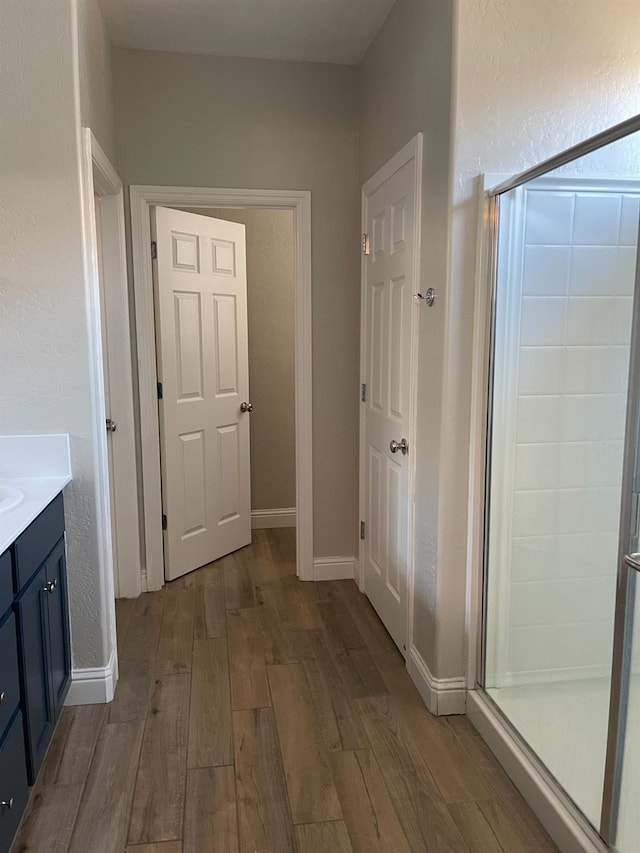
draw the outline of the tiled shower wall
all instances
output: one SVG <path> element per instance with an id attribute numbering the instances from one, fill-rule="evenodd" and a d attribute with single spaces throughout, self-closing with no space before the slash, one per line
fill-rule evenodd
<path id="1" fill-rule="evenodd" d="M 509 648 L 500 667 L 509 680 L 522 681 L 605 675 L 610 665 L 612 639 L 624 427 L 639 208 L 639 192 L 610 189 L 578 189 L 564 182 L 562 189 L 552 189 L 546 184 L 521 190 L 521 239 L 512 244 L 519 256 L 513 266 L 521 293 L 510 320 L 520 327 L 512 342 L 511 406 L 517 405 L 512 417 L 509 499 L 511 518 L 504 531 L 510 543 L 510 582 L 502 594 L 508 601 L 508 624 L 502 638 Z"/>

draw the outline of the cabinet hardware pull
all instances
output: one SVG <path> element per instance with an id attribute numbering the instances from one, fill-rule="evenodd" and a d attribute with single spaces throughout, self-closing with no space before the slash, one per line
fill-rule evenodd
<path id="1" fill-rule="evenodd" d="M 0 801 L 0 807 L 1 807 L 8 810 L 12 809 L 14 804 L 14 799 L 15 798 L 11 797 L 7 800 L 4 800 Z"/>
<path id="2" fill-rule="evenodd" d="M 0 706 L 4 705 L 5 699 L 5 693 L 6 692 L 2 691 L 0 693 Z"/>

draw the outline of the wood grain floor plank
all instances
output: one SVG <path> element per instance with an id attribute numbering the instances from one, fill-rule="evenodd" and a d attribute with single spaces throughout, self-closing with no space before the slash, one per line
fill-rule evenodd
<path id="1" fill-rule="evenodd" d="M 137 845 L 131 845 L 126 848 L 126 853 L 182 853 L 182 841 L 170 841 L 169 842 L 165 842 Z"/>
<path id="2" fill-rule="evenodd" d="M 147 710 L 153 676 L 153 668 L 159 640 L 164 596 L 163 593 L 142 594 L 137 600 L 122 651 L 119 657 L 119 677 L 114 699 L 109 708 L 109 723 L 117 723 L 145 719 Z"/>
<path id="3" fill-rule="evenodd" d="M 86 782 L 97 742 L 109 708 L 104 704 L 64 707 L 38 778 L 38 784 L 42 786 L 51 785 L 69 785 Z"/>
<path id="4" fill-rule="evenodd" d="M 124 598 L 115 600 L 116 620 L 116 628 L 118 651 L 119 655 L 122 651 L 126 639 L 126 635 L 135 609 L 136 599 L 127 599 Z"/>
<path id="5" fill-rule="evenodd" d="M 500 842 L 506 853 L 519 853 L 524 850 L 528 853 L 558 853 L 558 849 L 541 824 L 521 796 L 518 794 L 511 798 L 500 802 L 492 801 L 480 801 L 478 805 Z"/>
<path id="6" fill-rule="evenodd" d="M 195 590 L 191 588 L 184 588 L 169 585 L 165 588 L 164 609 L 155 667 L 155 674 L 160 675 L 165 675 L 190 672 L 191 668 L 194 622 Z"/>
<path id="7" fill-rule="evenodd" d="M 230 688 L 227 642 L 224 638 L 212 639 L 194 640 L 192 673 L 188 754 L 187 766 L 191 768 L 220 766 L 233 763 L 233 747 Z"/>
<path id="8" fill-rule="evenodd" d="M 303 664 L 316 716 L 325 747 L 328 751 L 362 749 L 370 745 L 358 711 L 350 697 L 341 676 L 335 668 L 325 632 L 321 630 L 299 632 L 299 641 L 304 660 Z"/>
<path id="9" fill-rule="evenodd" d="M 252 607 L 256 605 L 255 591 L 249 571 L 247 562 L 250 557 L 242 550 L 223 558 L 226 610 L 236 610 Z"/>
<path id="10" fill-rule="evenodd" d="M 330 822 L 301 825 L 296 826 L 296 834 L 298 845 L 298 853 L 353 853 L 353 848 L 350 841 L 346 825 L 342 820 Z"/>
<path id="11" fill-rule="evenodd" d="M 230 610 L 227 615 L 232 709 L 237 710 L 270 706 L 271 700 L 266 670 L 263 629 L 259 608 L 250 608 L 243 610 Z"/>
<path id="12" fill-rule="evenodd" d="M 445 806 L 439 791 L 415 742 L 390 698 L 383 696 L 357 700 L 368 737 L 386 783 L 392 801 L 410 845 L 411 851 L 436 851 L 440 853 L 468 853 L 468 848 Z"/>
<path id="13" fill-rule="evenodd" d="M 235 788 L 235 775 L 233 766 L 224 766 L 188 770 L 187 777 L 183 853 L 238 853 L 238 835 Z"/>
<path id="14" fill-rule="evenodd" d="M 460 741 L 453 726 L 446 723 L 446 718 L 433 716 L 425 706 L 407 671 L 400 669 L 384 672 L 384 678 L 394 698 L 394 704 L 406 723 L 432 775 L 445 802 L 452 803 L 491 798 L 491 792 L 471 757 Z"/>
<path id="15" fill-rule="evenodd" d="M 268 667 L 269 680 L 278 730 L 290 804 L 294 823 L 307 823 L 340 819 L 342 814 L 332 774 L 324 752 L 313 706 L 303 667 L 298 664 Z"/>
<path id="16" fill-rule="evenodd" d="M 409 853 L 410 849 L 405 835 L 393 806 L 381 772 L 371 750 L 351 751 L 331 753 L 330 760 L 344 815 L 354 853 Z"/>
<path id="17" fill-rule="evenodd" d="M 40 853 L 45 850 L 49 853 L 67 853 L 84 788 L 82 783 L 67 785 L 52 785 L 44 787 L 39 785 L 34 789 L 23 821 L 11 849 L 16 853 Z"/>
<path id="18" fill-rule="evenodd" d="M 345 604 L 341 601 L 318 602 L 317 606 L 332 645 L 339 651 L 361 649 L 365 648 L 364 640 L 356 626 Z"/>
<path id="19" fill-rule="evenodd" d="M 260 609 L 262 625 L 265 661 L 268 665 L 291 664 L 301 662 L 301 653 L 298 638 L 298 630 L 292 619 L 293 602 L 289 602 L 283 594 L 282 590 L 276 587 L 262 590 L 263 603 Z"/>
<path id="20" fill-rule="evenodd" d="M 175 674 L 156 677 L 140 755 L 140 760 L 133 800 L 129 836 L 129 844 L 182 839 L 189 713 L 190 674 Z"/>
<path id="21" fill-rule="evenodd" d="M 448 805 L 448 809 L 457 827 L 460 831 L 471 853 L 504 853 L 503 849 L 486 818 L 476 802 L 459 802 Z"/>
<path id="22" fill-rule="evenodd" d="M 126 846 L 128 825 L 144 726 L 141 721 L 108 724 L 103 727 L 96 748 L 77 817 L 69 849 L 71 853 L 85 853 L 98 850 L 102 853 L 120 853 Z"/>
<path id="23" fill-rule="evenodd" d="M 226 615 L 224 573 L 222 565 L 218 564 L 211 564 L 206 575 L 201 576 L 206 578 L 206 582 L 197 582 L 195 586 L 194 625 L 194 636 L 198 639 L 226 637 Z"/>
<path id="24" fill-rule="evenodd" d="M 356 649 L 332 650 L 332 658 L 336 669 L 341 678 L 348 695 L 353 700 L 371 696 L 378 696 L 388 694 L 388 689 L 379 670 L 367 649 Z"/>
<path id="25" fill-rule="evenodd" d="M 233 711 L 235 764 L 240 853 L 254 853 L 259 850 L 268 853 L 288 853 L 296 849 L 296 844 L 274 714 L 271 708 Z"/>
<path id="26" fill-rule="evenodd" d="M 345 604 L 363 639 L 366 647 L 374 659 L 382 658 L 388 655 L 395 657 L 398 663 L 402 665 L 402 656 L 396 646 L 367 597 L 359 590 L 355 581 L 347 580 L 334 582 L 339 585 L 339 600 Z"/>

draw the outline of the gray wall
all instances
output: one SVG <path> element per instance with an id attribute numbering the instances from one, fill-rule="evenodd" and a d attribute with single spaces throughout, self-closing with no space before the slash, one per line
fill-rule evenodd
<path id="1" fill-rule="evenodd" d="M 192 209 L 191 212 L 240 223 L 246 225 L 250 400 L 255 407 L 251 415 L 251 504 L 253 510 L 296 507 L 295 458 L 295 396 L 294 373 L 295 361 L 294 338 L 295 327 L 294 304 L 294 249 L 293 212 L 285 210 Z"/>
<path id="2" fill-rule="evenodd" d="M 116 49 L 114 57 L 119 166 L 122 179 L 128 184 L 312 190 L 313 349 L 314 507 L 315 557 L 353 555 L 356 550 L 357 520 L 357 418 L 359 299 L 358 211 L 357 198 L 357 69 L 334 65 L 245 60 Z"/>
<path id="3" fill-rule="evenodd" d="M 114 167 L 117 167 L 116 137 L 113 92 L 112 49 L 97 0 L 78 0 L 78 54 L 79 68 L 81 124 L 91 128 L 96 138 Z"/>
<path id="4" fill-rule="evenodd" d="M 424 150 L 422 204 L 421 291 L 432 285 L 440 295 L 433 310 L 422 306 L 419 329 L 417 439 L 414 643 L 433 673 L 437 675 L 436 631 L 437 582 L 439 538 L 439 457 L 442 378 L 442 357 L 445 323 L 443 292 L 447 275 L 448 253 L 448 220 L 450 201 L 451 134 L 450 129 L 452 76 L 453 0 L 398 0 L 364 58 L 359 70 L 361 102 L 359 122 L 359 180 L 360 186 L 420 130 L 424 135 Z M 460 602 L 464 608 L 464 590 Z"/>
<path id="5" fill-rule="evenodd" d="M 0 430 L 5 434 L 70 433 L 73 481 L 65 491 L 73 663 L 75 667 L 101 667 L 108 663 L 107 615 L 101 611 L 101 579 L 99 574 L 94 472 L 95 468 L 86 301 L 83 261 L 79 158 L 79 88 L 75 73 L 74 4 L 68 0 L 3 0 L 0 33 L 0 113 L 5 131 L 0 136 Z"/>

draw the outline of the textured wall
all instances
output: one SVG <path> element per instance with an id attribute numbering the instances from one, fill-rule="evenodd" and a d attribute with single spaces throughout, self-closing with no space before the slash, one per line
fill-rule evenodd
<path id="1" fill-rule="evenodd" d="M 78 27 L 81 124 L 91 128 L 96 138 L 113 165 L 117 167 L 116 137 L 113 92 L 112 57 L 112 49 L 97 0 L 78 0 Z"/>
<path id="2" fill-rule="evenodd" d="M 3 0 L 0 27 L 0 113 L 4 127 L 11 130 L 0 135 L 0 402 L 0 430 L 5 434 L 70 433 L 73 481 L 65 493 L 73 660 L 76 667 L 100 667 L 107 663 L 106 619 L 100 608 L 93 454 L 88 365 L 87 308 L 85 301 L 79 173 L 79 107 L 74 64 L 74 4 L 68 0 Z"/>
<path id="3" fill-rule="evenodd" d="M 359 278 L 356 137 L 356 68 L 342 66 L 244 60 L 140 51 L 115 50 L 115 68 L 119 166 L 123 180 L 128 184 L 312 190 L 313 358 L 314 556 L 354 555 L 357 532 L 357 495 Z"/>
<path id="4" fill-rule="evenodd" d="M 476 248 L 478 176 L 484 172 L 514 174 L 640 111 L 640 17 L 636 0 L 610 0 L 606 5 L 597 0 L 539 0 L 525 5 L 517 0 L 465 0 L 458 4 L 456 114 L 456 146 L 451 241 L 451 271 L 447 293 L 447 344 L 442 365 L 432 367 L 443 372 L 448 393 L 444 399 L 442 439 L 440 446 L 441 475 L 440 504 L 443 520 L 440 547 L 439 599 L 449 617 L 440 623 L 438 675 L 460 674 L 463 668 L 459 639 L 463 632 L 461 581 L 465 574 L 467 509 L 471 356 Z"/>
<path id="5" fill-rule="evenodd" d="M 434 285 L 440 296 L 433 310 L 421 305 L 419 331 L 416 492 L 414 643 L 432 670 L 436 671 L 436 629 L 439 508 L 438 497 L 442 354 L 445 325 L 443 293 L 447 272 L 447 234 L 450 187 L 450 130 L 452 71 L 453 0 L 398 0 L 360 66 L 359 181 L 363 183 L 420 130 L 424 136 L 420 291 Z"/>
<path id="6" fill-rule="evenodd" d="M 295 458 L 295 396 L 294 373 L 295 360 L 294 343 L 295 322 L 294 309 L 294 247 L 293 212 L 284 210 L 194 209 L 190 211 L 244 224 L 246 228 L 249 347 L 249 377 L 250 399 L 254 406 L 251 416 L 251 504 L 253 510 L 296 507 Z"/>

